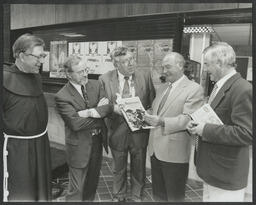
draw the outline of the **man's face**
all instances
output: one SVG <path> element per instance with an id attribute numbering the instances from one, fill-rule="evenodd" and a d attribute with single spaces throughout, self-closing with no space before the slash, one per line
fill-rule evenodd
<path id="1" fill-rule="evenodd" d="M 206 57 L 204 57 L 204 64 L 203 69 L 208 72 L 210 76 L 210 80 L 216 82 L 220 79 L 221 79 L 222 74 L 221 69 L 221 68 L 218 63 L 214 62 L 208 58 Z"/>
<path id="2" fill-rule="evenodd" d="M 25 52 L 24 53 L 20 53 L 20 57 L 22 61 L 25 66 L 24 65 L 24 70 L 28 73 L 39 73 L 39 69 L 40 69 L 42 63 L 43 63 L 46 56 L 46 55 L 42 46 L 36 46 L 32 49 L 29 49 Z"/>
<path id="3" fill-rule="evenodd" d="M 182 74 L 182 67 L 177 63 L 176 63 L 174 58 L 164 58 L 162 64 L 162 76 L 165 77 L 167 82 L 171 82 L 172 83 L 179 79 Z"/>
<path id="4" fill-rule="evenodd" d="M 129 76 L 133 74 L 135 70 L 135 62 L 133 56 L 131 52 L 127 52 L 127 54 L 126 55 L 117 57 L 117 58 L 118 59 L 114 60 L 114 64 L 116 68 L 117 66 L 118 71 L 123 75 L 125 76 Z"/>
<path id="5" fill-rule="evenodd" d="M 71 81 L 75 83 L 80 85 L 84 85 L 87 81 L 87 80 L 89 69 L 83 61 L 80 61 L 79 64 L 73 66 L 72 69 L 73 71 L 68 74 Z"/>

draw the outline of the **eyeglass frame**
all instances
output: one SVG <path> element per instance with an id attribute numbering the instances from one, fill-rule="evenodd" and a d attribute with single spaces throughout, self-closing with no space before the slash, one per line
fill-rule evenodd
<path id="1" fill-rule="evenodd" d="M 88 74 L 90 70 L 90 68 L 88 67 L 84 68 L 83 70 L 77 71 L 69 71 L 72 73 L 76 73 L 80 75 L 84 73 L 85 72 Z"/>
<path id="2" fill-rule="evenodd" d="M 27 56 L 32 56 L 36 58 L 36 59 L 40 61 L 41 60 L 46 58 L 47 56 L 47 54 L 46 54 L 39 56 L 35 55 L 30 53 L 22 52 L 23 53 Z"/>

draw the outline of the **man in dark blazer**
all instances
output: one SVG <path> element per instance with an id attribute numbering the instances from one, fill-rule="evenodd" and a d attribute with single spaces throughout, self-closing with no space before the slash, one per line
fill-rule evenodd
<path id="1" fill-rule="evenodd" d="M 107 125 L 109 129 L 109 143 L 114 161 L 113 201 L 125 201 L 127 197 L 127 161 L 128 153 L 130 153 L 130 172 L 132 201 L 141 201 L 145 183 L 145 174 L 146 151 L 148 140 L 149 130 L 142 130 L 131 132 L 121 113 L 119 108 L 115 103 L 118 95 L 123 98 L 137 96 L 139 97 L 145 109 L 149 109 L 155 96 L 155 92 L 151 78 L 150 70 L 136 69 L 133 54 L 125 47 L 118 47 L 111 52 L 111 57 L 116 70 L 110 71 L 100 77 L 100 79 L 108 98 L 114 104 L 114 113 L 107 118 Z"/>
<path id="2" fill-rule="evenodd" d="M 204 180 L 204 192 L 203 201 L 211 201 L 240 202 L 244 200 L 244 192 L 247 185 L 249 165 L 249 147 L 252 143 L 252 85 L 244 79 L 235 71 L 236 63 L 236 56 L 232 47 L 225 42 L 219 42 L 205 49 L 203 53 L 204 57 L 204 66 L 210 75 L 212 81 L 215 81 L 216 83 L 208 102 L 222 121 L 223 125 L 212 124 L 208 123 L 199 123 L 191 121 L 188 125 L 188 130 L 193 134 L 200 135 L 196 160 L 197 173 Z"/>
<path id="3" fill-rule="evenodd" d="M 113 107 L 105 97 L 105 93 L 98 80 L 88 80 L 87 76 L 89 68 L 86 68 L 86 66 L 80 57 L 72 55 L 65 61 L 64 66 L 67 78 L 70 81 L 56 94 L 56 100 L 57 108 L 65 123 L 65 136 L 66 148 L 67 162 L 69 166 L 69 190 L 65 200 L 70 201 L 93 201 L 95 195 L 98 182 L 102 158 L 102 144 L 103 144 L 107 152 L 106 127 L 102 118 L 113 111 Z"/>

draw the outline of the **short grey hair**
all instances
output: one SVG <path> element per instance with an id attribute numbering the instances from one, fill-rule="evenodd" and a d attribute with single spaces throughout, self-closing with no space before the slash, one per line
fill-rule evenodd
<path id="1" fill-rule="evenodd" d="M 220 62 L 221 64 L 222 65 L 232 67 L 236 67 L 236 55 L 234 50 L 228 43 L 224 42 L 217 42 L 212 45 L 204 49 L 203 54 L 205 57 L 209 58 L 214 62 Z"/>
<path id="2" fill-rule="evenodd" d="M 121 46 L 123 47 L 118 47 L 113 50 L 110 55 L 112 61 L 117 59 L 116 58 L 116 57 L 123 56 L 125 56 L 129 51 L 127 47 Z"/>
<path id="3" fill-rule="evenodd" d="M 64 70 L 66 73 L 73 72 L 73 71 L 72 67 L 79 64 L 82 60 L 82 58 L 80 56 L 76 55 L 70 55 L 69 57 L 65 59 L 64 64 L 63 63 Z"/>
<path id="4" fill-rule="evenodd" d="M 184 58 L 180 53 L 176 52 L 170 52 L 166 54 L 164 58 L 165 59 L 173 59 L 175 60 L 175 64 L 178 64 L 183 68 L 185 64 L 185 60 Z"/>
<path id="5" fill-rule="evenodd" d="M 30 49 L 32 49 L 37 46 L 41 46 L 44 47 L 45 45 L 44 41 L 40 38 L 34 35 L 27 33 L 22 35 L 14 42 L 14 43 L 12 47 L 13 52 L 13 56 L 15 59 L 19 57 L 19 55 L 21 52 L 25 52 Z"/>

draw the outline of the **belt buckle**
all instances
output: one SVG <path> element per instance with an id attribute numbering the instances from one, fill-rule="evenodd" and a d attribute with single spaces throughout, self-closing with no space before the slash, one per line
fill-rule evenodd
<path id="1" fill-rule="evenodd" d="M 94 136 L 100 134 L 101 130 L 99 129 L 95 129 L 91 131 L 92 136 Z"/>

